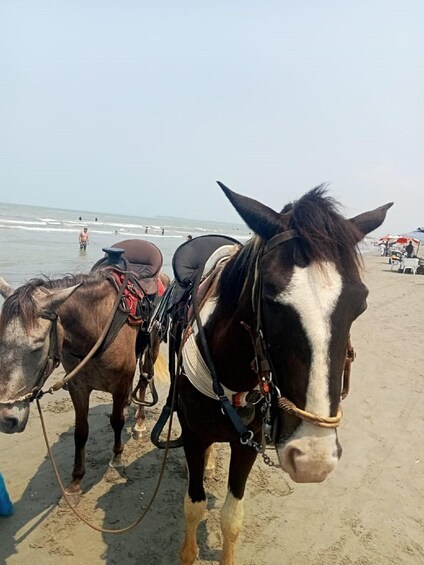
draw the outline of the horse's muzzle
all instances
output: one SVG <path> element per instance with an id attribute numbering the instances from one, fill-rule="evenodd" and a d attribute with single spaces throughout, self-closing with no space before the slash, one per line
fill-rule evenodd
<path id="1" fill-rule="evenodd" d="M 10 407 L 4 408 L 0 408 L 0 432 L 10 434 L 19 433 L 23 432 L 26 426 L 28 420 L 29 412 L 29 406 L 28 404 L 23 408 L 19 408 L 15 406 L 11 408 Z"/>
<path id="2" fill-rule="evenodd" d="M 289 474 L 293 481 L 301 483 L 311 483 L 322 482 L 335 468 L 341 456 L 342 450 L 334 429 L 322 430 L 317 435 L 310 433 L 307 435 L 297 435 L 297 438 L 291 440 L 277 448 L 278 455 L 282 469 Z M 314 430 L 307 430 L 310 432 Z"/>

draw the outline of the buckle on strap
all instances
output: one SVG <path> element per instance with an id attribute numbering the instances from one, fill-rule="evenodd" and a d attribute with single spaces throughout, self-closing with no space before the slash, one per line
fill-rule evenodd
<path id="1" fill-rule="evenodd" d="M 247 445 L 252 446 L 253 442 L 252 443 L 253 437 L 254 435 L 252 430 L 246 430 L 246 431 L 240 438 L 240 443 L 243 445 Z"/>

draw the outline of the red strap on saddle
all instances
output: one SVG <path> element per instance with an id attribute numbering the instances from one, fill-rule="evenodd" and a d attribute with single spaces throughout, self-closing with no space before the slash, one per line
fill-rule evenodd
<path id="1" fill-rule="evenodd" d="M 160 278 L 161 277 L 158 277 L 157 282 L 157 294 L 160 298 L 163 295 L 166 289 L 163 283 Z"/>
<path id="2" fill-rule="evenodd" d="M 137 305 L 143 301 L 145 295 L 142 289 L 136 285 L 130 280 L 128 280 L 127 285 L 122 296 L 122 300 L 124 307 L 128 312 L 128 322 L 133 325 L 140 324 L 143 322 L 137 310 Z M 125 277 L 124 273 L 114 270 L 112 273 L 118 287 L 121 287 Z"/>

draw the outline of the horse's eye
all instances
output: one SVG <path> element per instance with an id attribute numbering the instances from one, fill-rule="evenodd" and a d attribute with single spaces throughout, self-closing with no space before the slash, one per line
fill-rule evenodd
<path id="1" fill-rule="evenodd" d="M 32 354 L 36 353 L 40 353 L 43 350 L 44 346 L 44 342 L 40 342 L 40 343 L 33 344 L 31 351 Z"/>

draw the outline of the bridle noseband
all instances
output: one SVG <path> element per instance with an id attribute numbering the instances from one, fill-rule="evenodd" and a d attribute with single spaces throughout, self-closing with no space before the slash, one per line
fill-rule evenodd
<path id="1" fill-rule="evenodd" d="M 263 248 L 256 261 L 252 297 L 253 310 L 256 317 L 256 334 L 252 337 L 255 353 L 254 365 L 258 374 L 261 388 L 264 395 L 274 394 L 277 399 L 278 408 L 302 420 L 317 426 L 327 428 L 335 428 L 339 426 L 343 413 L 339 404 L 336 416 L 323 416 L 301 409 L 293 402 L 281 395 L 280 391 L 272 379 L 272 362 L 262 330 L 261 308 L 262 294 L 262 278 L 260 264 L 267 253 L 276 247 L 299 236 L 295 230 L 291 229 L 278 234 L 270 239 Z M 351 364 L 356 356 L 349 337 L 347 345 L 346 356 L 343 373 L 343 382 L 341 394 L 341 400 L 345 399 L 349 392 Z"/>

